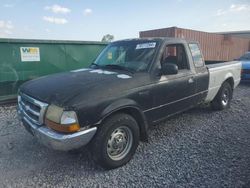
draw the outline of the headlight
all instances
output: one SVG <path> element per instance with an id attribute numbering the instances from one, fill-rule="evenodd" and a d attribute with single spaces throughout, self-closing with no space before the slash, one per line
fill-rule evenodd
<path id="1" fill-rule="evenodd" d="M 64 111 L 62 114 L 60 122 L 62 123 L 60 124 L 66 124 L 64 125 L 70 124 L 77 123 L 77 117 L 75 112 L 73 111 Z"/>
<path id="2" fill-rule="evenodd" d="M 73 111 L 65 111 L 63 110 L 64 109 L 54 105 L 50 105 L 47 110 L 46 115 L 45 124 L 49 127 L 55 130 L 62 132 L 75 132 L 79 130 L 80 129 L 80 125 L 79 125 L 76 113 Z"/>
<path id="3" fill-rule="evenodd" d="M 47 110 L 46 117 L 46 119 L 50 120 L 56 123 L 60 123 L 61 122 L 61 118 L 63 113 L 63 108 L 61 108 L 55 105 L 50 105 Z"/>

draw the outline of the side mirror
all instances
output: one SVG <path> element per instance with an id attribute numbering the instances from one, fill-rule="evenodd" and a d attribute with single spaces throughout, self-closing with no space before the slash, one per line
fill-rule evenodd
<path id="1" fill-rule="evenodd" d="M 161 69 L 162 76 L 163 75 L 173 75 L 178 73 L 178 66 L 176 64 L 170 63 L 163 63 Z"/>

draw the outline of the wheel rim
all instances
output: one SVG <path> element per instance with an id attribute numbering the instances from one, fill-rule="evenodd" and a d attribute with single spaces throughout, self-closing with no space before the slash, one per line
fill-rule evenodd
<path id="1" fill-rule="evenodd" d="M 226 88 L 222 94 L 222 103 L 225 107 L 228 103 L 229 99 L 229 90 L 227 89 Z"/>
<path id="2" fill-rule="evenodd" d="M 107 152 L 109 156 L 112 160 L 120 160 L 124 158 L 129 152 L 132 146 L 133 140 L 132 132 L 131 131 L 128 127 L 122 126 L 120 127 L 119 127 L 112 132 L 109 138 L 107 145 Z"/>

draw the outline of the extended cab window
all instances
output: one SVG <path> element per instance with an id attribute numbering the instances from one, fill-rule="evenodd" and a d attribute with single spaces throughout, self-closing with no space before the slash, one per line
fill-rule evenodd
<path id="1" fill-rule="evenodd" d="M 172 45 L 167 45 L 165 49 L 162 58 L 162 62 L 160 63 L 172 63 L 177 65 L 178 66 L 178 70 L 188 70 L 189 68 L 187 60 L 187 58 L 184 46 L 181 44 L 170 44 Z"/>
<path id="2" fill-rule="evenodd" d="M 195 67 L 203 67 L 204 65 L 204 63 L 201 52 L 198 45 L 199 44 L 191 43 L 190 42 L 189 47 L 191 52 Z"/>

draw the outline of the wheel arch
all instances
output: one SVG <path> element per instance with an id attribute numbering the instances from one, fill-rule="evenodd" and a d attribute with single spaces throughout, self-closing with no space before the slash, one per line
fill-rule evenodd
<path id="1" fill-rule="evenodd" d="M 140 132 L 140 139 L 143 141 L 147 141 L 148 139 L 148 123 L 146 118 L 144 114 L 134 101 L 130 100 L 121 100 L 123 101 L 116 102 L 110 105 L 106 108 L 104 110 L 101 116 L 102 117 L 98 124 L 102 124 L 105 120 L 115 114 L 120 113 L 125 113 L 133 117 L 137 122 L 139 126 Z"/>
<path id="2" fill-rule="evenodd" d="M 222 83 L 220 88 L 215 97 L 211 102 L 212 108 L 215 110 L 222 110 L 230 107 L 230 102 L 233 96 L 234 82 L 233 77 L 230 77 L 228 78 Z M 227 86 L 231 88 L 231 91 L 229 91 L 229 97 L 226 102 L 226 104 L 223 104 L 224 99 L 223 98 L 224 93 L 222 93 L 226 90 L 222 90 Z"/>
<path id="3" fill-rule="evenodd" d="M 222 84 L 226 82 L 228 82 L 231 86 L 233 90 L 234 88 L 234 78 L 232 73 L 230 71 L 227 75 L 226 73 L 224 80 L 225 80 Z"/>
<path id="4" fill-rule="evenodd" d="M 232 88 L 233 91 L 234 87 L 234 80 L 232 76 L 230 77 L 229 77 L 224 81 L 225 82 L 223 83 L 228 82 Z"/>

